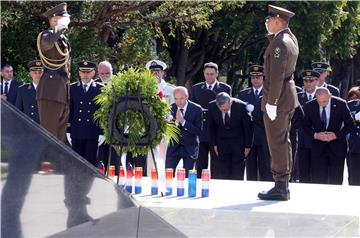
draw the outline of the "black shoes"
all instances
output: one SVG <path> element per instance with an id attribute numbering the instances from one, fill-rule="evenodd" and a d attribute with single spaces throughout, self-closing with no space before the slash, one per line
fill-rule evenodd
<path id="1" fill-rule="evenodd" d="M 276 181 L 274 187 L 268 191 L 265 191 L 258 193 L 258 198 L 262 200 L 269 200 L 282 201 L 286 201 L 290 199 L 290 192 L 288 188 L 288 182 L 282 181 Z"/>

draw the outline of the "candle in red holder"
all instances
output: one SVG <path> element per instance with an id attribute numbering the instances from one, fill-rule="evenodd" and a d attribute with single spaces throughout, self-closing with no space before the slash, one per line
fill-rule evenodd
<path id="1" fill-rule="evenodd" d="M 119 181 L 121 189 L 122 188 L 125 186 L 126 179 L 125 178 L 125 171 L 123 166 L 120 166 L 119 177 Z"/>
<path id="2" fill-rule="evenodd" d="M 115 173 L 115 166 L 111 165 L 109 168 L 108 178 L 109 176 L 109 178 L 114 179 Z"/>
<path id="3" fill-rule="evenodd" d="M 173 174 L 173 170 L 172 168 L 168 168 L 165 170 L 166 180 L 166 191 L 165 195 L 168 196 L 168 195 L 172 195 L 172 188 Z"/>
<path id="4" fill-rule="evenodd" d="M 151 195 L 157 195 L 158 193 L 158 178 L 156 169 L 152 169 L 151 174 Z"/>
<path id="5" fill-rule="evenodd" d="M 141 167 L 135 167 L 135 194 L 140 194 L 142 191 L 142 180 L 143 168 Z"/>

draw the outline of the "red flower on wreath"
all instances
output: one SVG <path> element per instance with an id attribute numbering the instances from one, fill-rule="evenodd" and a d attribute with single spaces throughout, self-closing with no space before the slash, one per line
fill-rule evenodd
<path id="1" fill-rule="evenodd" d="M 157 97 L 158 95 L 160 99 L 163 99 L 164 97 L 163 93 L 164 92 L 160 91 L 157 93 Z"/>

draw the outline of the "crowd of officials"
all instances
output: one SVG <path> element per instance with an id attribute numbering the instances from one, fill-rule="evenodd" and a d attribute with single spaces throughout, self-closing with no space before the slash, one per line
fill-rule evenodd
<path id="1" fill-rule="evenodd" d="M 172 119 L 180 128 L 180 139 L 178 143 L 169 144 L 167 148 L 166 167 L 176 169 L 181 158 L 186 171 L 196 167 L 200 178 L 202 169 L 210 168 L 212 178 L 221 179 L 244 179 L 245 170 L 247 180 L 272 181 L 272 175 L 270 167 L 271 160 L 269 154 L 260 105 L 264 78 L 262 65 L 252 65 L 249 69 L 249 87 L 239 92 L 238 97 L 231 97 L 232 91 L 231 86 L 218 81 L 218 66 L 214 63 L 206 63 L 203 70 L 205 81 L 192 86 L 190 92 L 184 87 L 177 87 L 163 81 L 166 63 L 159 60 L 151 60 L 146 66 L 158 80 L 159 90 L 171 105 Z M 292 119 L 291 139 L 293 150 L 293 163 L 291 181 L 308 183 L 343 184 L 344 163 L 348 165 L 349 185 L 360 185 L 360 87 L 355 87 L 350 90 L 346 100 L 341 99 L 337 88 L 326 82 L 329 70 L 328 63 L 313 63 L 311 69 L 302 71 L 303 88 L 297 87 L 299 105 Z M 78 64 L 79 80 L 70 85 L 70 110 L 67 132 L 67 140 L 74 150 L 96 167 L 100 160 L 106 162 L 109 151 L 108 145 L 104 144 L 103 132 L 93 120 L 93 116 L 98 107 L 93 100 L 101 91 L 101 87 L 109 83 L 113 73 L 112 65 L 106 61 L 96 64 L 90 61 L 83 61 Z M 33 82 L 22 84 L 13 78 L 13 69 L 11 65 L 3 65 L 1 69 L 1 98 L 11 103 L 39 124 L 36 96 L 36 90 L 44 69 L 40 60 L 28 62 L 28 70 Z M 127 159 L 143 167 L 146 175 L 147 157 L 143 156 L 135 159 L 130 155 Z M 114 154 L 111 163 L 118 166 L 121 160 Z"/>

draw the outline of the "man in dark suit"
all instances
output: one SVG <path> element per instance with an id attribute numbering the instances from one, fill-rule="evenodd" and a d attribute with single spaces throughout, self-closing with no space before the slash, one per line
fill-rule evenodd
<path id="1" fill-rule="evenodd" d="M 301 120 L 301 125 L 299 130 L 298 149 L 298 154 L 299 177 L 299 181 L 303 183 L 307 183 L 311 182 L 311 156 L 312 140 L 312 136 L 306 133 L 303 126 L 303 117 Z M 302 107 L 304 107 L 306 103 L 311 101 L 315 99 L 315 93 L 317 86 L 317 80 L 320 75 L 319 73 L 313 70 L 304 70 L 301 75 L 303 80 L 304 86 L 304 91 L 298 94 L 298 100 Z"/>
<path id="2" fill-rule="evenodd" d="M 37 88 L 36 93 L 41 126 L 42 126 L 61 141 L 64 141 L 65 137 L 69 113 L 69 94 L 68 94 L 70 78 L 70 45 L 67 39 L 63 33 L 66 31 L 70 22 L 70 16 L 67 11 L 67 3 L 62 3 L 49 10 L 42 15 L 47 18 L 48 17 L 51 28 L 40 33 L 37 39 L 37 47 L 40 58 L 45 68 L 44 73 Z"/>
<path id="3" fill-rule="evenodd" d="M 253 145 L 251 148 L 249 156 L 246 159 L 246 168 L 247 180 L 251 180 L 256 181 L 259 179 L 261 181 L 271 181 L 272 177 L 270 167 L 270 158 L 266 152 L 264 140 L 265 140 L 265 132 L 262 124 L 256 123 L 254 120 L 254 138 Z M 250 78 L 252 87 L 242 90 L 239 94 L 238 98 L 243 101 L 247 103 L 247 108 L 253 119 L 254 116 L 253 113 L 255 108 L 259 109 L 260 107 L 262 94 L 263 82 L 263 66 L 259 65 L 251 65 L 249 69 Z"/>
<path id="4" fill-rule="evenodd" d="M 36 97 L 36 89 L 42 76 L 44 70 L 42 64 L 40 60 L 35 60 L 28 63 L 28 65 L 29 73 L 32 79 L 32 83 L 27 83 L 19 87 L 16 102 L 16 107 L 37 123 L 41 123 L 40 122 L 37 106 Z"/>
<path id="5" fill-rule="evenodd" d="M 208 121 L 210 144 L 219 158 L 220 174 L 220 179 L 232 179 L 243 180 L 244 176 L 245 163 L 245 159 L 249 154 L 253 138 L 253 131 L 250 117 L 246 108 L 246 104 L 242 101 L 238 99 L 232 98 L 227 93 L 223 92 L 217 95 L 215 101 L 209 102 Z"/>
<path id="6" fill-rule="evenodd" d="M 1 91 L 1 99 L 6 100 L 12 104 L 15 105 L 18 89 L 18 88 L 21 84 L 17 81 L 13 79 L 13 69 L 11 65 L 7 64 L 6 64 L 2 66 L 1 71 L 1 83 L 0 87 Z"/>
<path id="7" fill-rule="evenodd" d="M 289 28 L 289 21 L 296 14 L 286 9 L 269 5 L 269 14 L 265 21 L 265 25 L 269 33 L 274 35 L 264 54 L 264 68 L 265 78 L 261 108 L 264 113 L 264 123 L 271 159 L 271 168 L 275 182 L 275 186 L 268 191 L 260 192 L 257 196 L 263 200 L 286 200 L 290 199 L 290 193 L 288 187 L 292 166 L 292 150 L 290 138 L 291 120 L 296 107 L 299 105 L 296 92 L 293 73 L 294 74 L 299 51 L 298 43 L 296 38 Z"/>
<path id="8" fill-rule="evenodd" d="M 327 88 L 322 87 L 316 89 L 316 100 L 313 100 L 307 103 L 304 108 L 305 115 L 304 124 L 307 133 L 313 137 L 311 156 L 312 182 L 316 183 L 331 184 L 342 184 L 343 180 L 344 163 L 347 151 L 346 135 L 353 129 L 354 125 L 352 117 L 346 102 L 338 97 L 333 97 Z"/>
<path id="9" fill-rule="evenodd" d="M 199 136 L 201 132 L 203 123 L 202 112 L 202 107 L 188 100 L 188 92 L 186 88 L 180 86 L 175 88 L 173 93 L 175 102 L 171 106 L 171 114 L 173 118 L 178 126 L 180 130 L 179 142 L 174 142 L 170 143 L 167 149 L 166 158 L 166 168 L 172 168 L 174 172 L 181 158 L 183 160 L 183 164 L 187 174 L 189 170 L 193 169 L 196 158 L 197 160 L 199 149 Z"/>
<path id="10" fill-rule="evenodd" d="M 68 130 L 70 135 L 70 139 L 68 135 L 69 142 L 74 150 L 75 151 L 93 165 L 97 167 L 97 154 L 98 144 L 102 144 L 104 140 L 103 136 L 100 136 L 102 132 L 98 125 L 93 120 L 94 112 L 100 107 L 94 103 L 94 98 L 101 93 L 102 84 L 94 81 L 93 78 L 95 75 L 96 64 L 89 61 L 84 61 L 78 63 L 80 80 L 77 82 L 71 84 L 70 89 L 70 112 L 69 121 L 70 125 Z"/>
<path id="11" fill-rule="evenodd" d="M 198 177 L 201 177 L 201 171 L 208 168 L 209 154 L 210 151 L 210 166 L 211 174 L 212 178 L 219 178 L 219 161 L 211 146 L 209 144 L 209 135 L 207 123 L 207 115 L 208 105 L 210 101 L 214 100 L 217 94 L 221 92 L 225 92 L 231 95 L 231 87 L 228 85 L 217 80 L 218 74 L 218 65 L 214 63 L 210 62 L 209 63 L 205 63 L 203 72 L 205 81 L 192 86 L 190 96 L 190 100 L 195 103 L 199 104 L 203 109 L 203 119 L 204 117 L 203 129 L 200 136 L 200 140 L 199 155 L 196 165 L 198 173 Z"/>
<path id="12" fill-rule="evenodd" d="M 330 84 L 327 84 L 325 81 L 328 75 L 328 70 L 330 69 L 330 65 L 328 63 L 320 62 L 314 62 L 316 63 L 312 63 L 311 65 L 314 71 L 317 71 L 320 75 L 317 81 L 317 86 L 320 87 L 324 87 L 328 88 L 332 96 L 340 97 L 340 93 L 338 88 Z"/>

